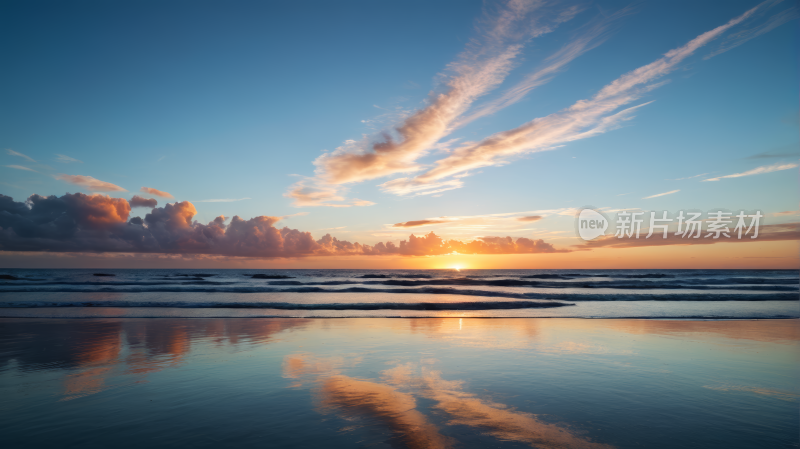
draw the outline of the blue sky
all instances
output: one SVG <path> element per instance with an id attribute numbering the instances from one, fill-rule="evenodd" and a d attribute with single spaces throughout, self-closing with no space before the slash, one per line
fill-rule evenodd
<path id="1" fill-rule="evenodd" d="M 128 190 L 108 194 L 130 199 L 143 185 L 171 193 L 177 201 L 190 200 L 197 208 L 196 220 L 207 222 L 219 215 L 243 217 L 298 215 L 282 222 L 320 237 L 327 232 L 367 244 L 408 235 L 409 229 L 389 230 L 388 224 L 444 216 L 475 216 L 580 207 L 637 208 L 673 211 L 696 208 L 760 209 L 769 213 L 798 210 L 798 172 L 796 168 L 711 182 L 702 180 L 798 160 L 797 10 L 790 1 L 767 3 L 753 16 L 695 51 L 657 81 L 670 81 L 624 107 L 646 104 L 614 129 L 546 151 L 522 152 L 501 165 L 471 170 L 460 187 L 433 195 L 399 196 L 377 186 L 407 174 L 398 173 L 336 186 L 348 202 L 354 198 L 375 204 L 354 207 L 296 206 L 286 194 L 297 180 L 314 178 L 314 160 L 351 140 L 374 142 L 381 130 L 391 129 L 407 115 L 426 106 L 431 91 L 440 92 L 447 87 L 448 64 L 457 60 L 471 39 L 478 39 L 499 6 L 493 3 L 461 0 L 428 2 L 312 2 L 281 4 L 274 2 L 2 2 L 0 12 L 0 55 L 4 76 L 0 89 L 0 192 L 20 202 L 32 194 L 53 195 L 90 190 L 53 178 L 59 174 L 90 176 Z M 550 62 L 547 58 L 600 22 L 608 21 L 600 44 L 569 62 L 548 81 L 515 103 L 454 130 L 440 141 L 454 140 L 451 149 L 547 116 L 590 97 L 616 79 L 757 6 L 759 1 L 551 2 L 530 15 L 535 19 L 552 20 L 573 5 L 573 17 L 538 37 L 520 39 L 523 45 L 504 81 L 471 104 L 478 109 Z M 533 237 L 572 228 L 569 217 L 498 230 L 494 234 Z M 794 18 L 715 56 L 705 59 L 740 32 L 759 28 L 781 13 Z M 416 230 L 463 238 L 494 231 L 462 231 L 445 226 Z M 425 170 L 448 153 L 434 150 L 416 160 Z M 645 200 L 641 198 L 674 190 L 678 193 Z M 613 20 L 609 17 L 626 7 L 629 13 Z M 208 199 L 242 199 L 234 202 L 200 202 Z M 58 161 L 61 154 L 81 162 Z"/>

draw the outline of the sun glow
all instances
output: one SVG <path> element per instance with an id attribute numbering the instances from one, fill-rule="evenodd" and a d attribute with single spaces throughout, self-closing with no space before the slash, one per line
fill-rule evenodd
<path id="1" fill-rule="evenodd" d="M 465 268 L 461 265 L 455 265 L 451 267 L 453 268 L 452 269 L 456 270 L 457 271 L 461 271 L 462 268 Z"/>

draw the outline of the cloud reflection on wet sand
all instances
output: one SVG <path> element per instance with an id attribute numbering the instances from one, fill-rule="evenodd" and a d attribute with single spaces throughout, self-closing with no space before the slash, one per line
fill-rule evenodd
<path id="1" fill-rule="evenodd" d="M 434 407 L 450 416 L 447 426 L 465 425 L 504 441 L 513 441 L 543 448 L 584 448 L 591 449 L 610 448 L 611 446 L 594 443 L 561 426 L 544 422 L 534 415 L 518 411 L 505 405 L 482 399 L 463 390 L 464 382 L 443 380 L 440 372 L 428 368 L 438 361 L 431 358 L 424 359 L 418 364 L 412 362 L 402 363 L 381 372 L 380 377 L 384 383 L 368 379 L 354 378 L 341 374 L 342 368 L 353 363 L 340 358 L 316 360 L 311 354 L 293 354 L 284 359 L 284 377 L 292 379 L 307 378 L 316 385 L 313 390 L 319 404 L 319 409 L 324 413 L 334 412 L 346 419 L 360 418 L 369 423 L 377 423 L 386 428 L 409 448 L 443 448 L 452 446 L 452 439 L 441 434 L 437 426 L 429 422 L 429 418 L 417 409 L 415 396 L 435 401 Z M 293 387 L 301 386 L 294 382 Z"/>
<path id="2" fill-rule="evenodd" d="M 244 342 L 260 344 L 268 342 L 279 332 L 309 324 L 312 320 L 300 319 L 250 320 L 171 320 L 167 322 L 147 319 L 57 320 L 13 320 L 2 320 L 0 327 L 0 371 L 13 359 L 21 371 L 37 371 L 45 369 L 69 369 L 63 380 L 62 400 L 70 400 L 98 393 L 123 384 L 146 382 L 148 375 L 182 364 L 184 359 L 191 351 L 192 341 L 206 338 L 221 346 L 227 345 L 236 346 Z M 136 375 L 135 379 L 120 379 L 117 374 Z"/>

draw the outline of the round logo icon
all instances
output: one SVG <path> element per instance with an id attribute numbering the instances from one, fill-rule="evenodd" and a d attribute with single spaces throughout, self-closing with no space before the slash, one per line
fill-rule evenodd
<path id="1" fill-rule="evenodd" d="M 608 220 L 599 212 L 591 208 L 584 208 L 579 212 L 577 219 L 577 228 L 578 234 L 583 240 L 590 241 L 602 235 L 604 235 L 609 226 Z"/>

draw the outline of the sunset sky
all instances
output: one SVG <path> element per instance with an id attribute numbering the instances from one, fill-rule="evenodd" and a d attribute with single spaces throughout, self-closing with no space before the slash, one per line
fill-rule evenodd
<path id="1" fill-rule="evenodd" d="M 798 8 L 793 1 L 644 2 L 462 1 L 351 2 L 4 2 L 0 7 L 0 195 L 0 267 L 453 268 L 797 268 L 800 254 L 798 167 Z M 612 215 L 621 209 L 676 212 L 683 210 L 762 211 L 762 234 L 756 241 L 720 243 L 678 240 L 586 243 L 575 234 L 575 212 L 588 205 Z"/>

